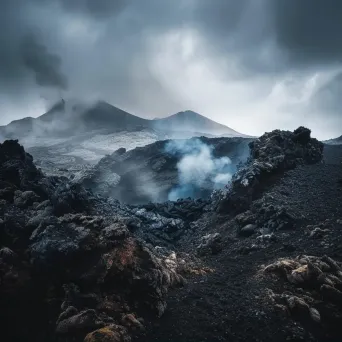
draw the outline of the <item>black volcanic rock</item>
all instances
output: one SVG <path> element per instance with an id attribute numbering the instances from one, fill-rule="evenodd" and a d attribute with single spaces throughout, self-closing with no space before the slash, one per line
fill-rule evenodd
<path id="1" fill-rule="evenodd" d="M 20 145 L 19 145 L 17 140 L 8 140 L 1 144 L 0 145 L 0 162 L 1 166 L 0 175 L 0 181 L 9 183 L 16 187 L 19 187 L 24 189 L 28 189 L 32 183 L 38 182 L 44 177 L 37 169 L 33 163 L 33 159 L 31 155 L 25 152 L 24 148 Z"/>
<path id="2" fill-rule="evenodd" d="M 0 199 L 0 319 L 2 323 L 2 339 L 8 341 L 26 340 L 27 336 L 36 341 L 52 341 L 57 339 L 62 342 L 71 341 L 82 342 L 87 334 L 97 329 L 110 326 L 127 340 L 133 324 L 137 319 L 136 315 L 148 314 L 162 315 L 166 307 L 165 295 L 169 287 L 183 282 L 182 277 L 177 274 L 177 262 L 170 266 L 161 256 L 157 257 L 153 248 L 131 234 L 124 220 L 116 214 L 112 206 L 110 215 L 96 215 L 96 201 L 80 185 L 70 184 L 66 178 L 47 177 L 34 166 L 32 158 L 17 141 L 5 141 L 0 147 L 0 190 L 11 193 Z"/>
<path id="3" fill-rule="evenodd" d="M 231 183 L 226 190 L 219 193 L 218 208 L 219 212 L 240 212 L 246 210 L 261 189 L 271 182 L 274 177 L 281 174 L 285 171 L 293 168 L 300 164 L 313 164 L 322 161 L 324 144 L 315 139 L 310 137 L 310 130 L 304 127 L 300 127 L 293 132 L 276 130 L 265 134 L 258 139 L 250 143 L 250 158 L 246 165 L 235 174 Z"/>

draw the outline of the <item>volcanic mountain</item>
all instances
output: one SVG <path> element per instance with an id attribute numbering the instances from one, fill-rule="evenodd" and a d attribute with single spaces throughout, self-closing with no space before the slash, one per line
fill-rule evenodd
<path id="1" fill-rule="evenodd" d="M 200 132 L 206 134 L 214 135 L 235 136 L 242 136 L 244 135 L 224 125 L 218 123 L 209 119 L 208 118 L 197 113 L 189 110 L 183 111 L 167 117 L 166 118 L 158 119 L 154 120 L 153 125 L 156 129 L 175 131 L 192 132 Z"/>
<path id="2" fill-rule="evenodd" d="M 90 106 L 79 103 L 62 100 L 56 104 L 47 112 L 37 118 L 26 117 L 20 120 L 13 121 L 6 126 L 0 127 L 0 131 L 6 138 L 11 136 L 22 137 L 29 135 L 33 133 L 37 136 L 57 136 L 92 132 L 95 130 L 102 130 L 106 134 L 122 131 L 138 131 L 142 129 L 151 129 L 159 131 L 171 133 L 171 132 L 196 133 L 196 135 L 217 135 L 242 136 L 244 135 L 228 127 L 217 123 L 199 114 L 192 111 L 186 111 L 178 113 L 162 119 L 150 120 L 136 116 L 118 108 L 104 101 L 100 101 Z"/>
<path id="3" fill-rule="evenodd" d="M 72 133 L 74 135 L 76 134 L 93 132 L 95 130 L 104 130 L 109 133 L 117 131 L 137 129 L 139 127 L 148 127 L 148 121 L 128 113 L 105 102 L 100 101 L 90 107 L 83 104 L 61 100 L 56 104 L 46 113 L 36 118 L 27 117 L 20 120 L 13 121 L 6 126 L 1 127 L 3 133 L 6 137 L 12 135 L 19 137 L 27 136 L 33 133 L 37 136 L 44 136 L 47 134 L 50 136 L 59 136 Z"/>
<path id="4" fill-rule="evenodd" d="M 0 127 L 0 140 L 9 139 L 18 139 L 34 157 L 37 164 L 48 173 L 52 171 L 58 173 L 60 169 L 75 171 L 82 169 L 90 163 L 95 163 L 105 156 L 120 148 L 129 150 L 150 144 L 160 140 L 171 139 L 182 139 L 203 136 L 211 137 L 224 135 L 229 137 L 244 136 L 228 127 L 217 123 L 197 113 L 189 111 L 181 112 L 163 119 L 151 120 L 136 116 L 103 101 L 99 101 L 91 105 L 69 100 L 62 100 L 57 103 L 46 113 L 36 118 L 28 117 L 14 121 L 7 125 Z"/>

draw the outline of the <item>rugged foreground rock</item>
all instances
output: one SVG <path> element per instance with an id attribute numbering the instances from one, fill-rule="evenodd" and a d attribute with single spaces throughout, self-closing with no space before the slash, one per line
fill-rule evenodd
<path id="1" fill-rule="evenodd" d="M 310 137 L 311 131 L 305 127 L 300 127 L 293 132 L 276 130 L 266 134 L 249 144 L 251 152 L 250 158 L 244 167 L 239 170 L 234 176 L 232 182 L 226 191 L 221 191 L 218 208 L 222 212 L 232 211 L 239 212 L 246 210 L 254 199 L 262 192 L 263 188 L 272 182 L 272 178 L 281 176 L 285 171 L 293 168 L 301 164 L 314 164 L 320 162 L 323 156 L 323 144 L 315 139 Z"/>
<path id="2" fill-rule="evenodd" d="M 3 326 L 2 337 L 5 341 L 131 341 L 184 341 L 188 342 L 209 341 L 338 341 L 342 339 L 340 327 L 342 323 L 342 277 L 342 188 L 338 182 L 342 174 L 342 150 L 337 146 L 326 146 L 323 164 L 323 145 L 310 137 L 310 131 L 301 128 L 293 132 L 276 131 L 266 134 L 251 144 L 251 157 L 233 178 L 231 186 L 205 200 L 182 199 L 176 202 L 152 203 L 140 205 L 124 205 L 111 198 L 105 198 L 64 177 L 47 177 L 34 166 L 32 158 L 16 141 L 7 141 L 0 145 L 0 318 Z"/>
<path id="3" fill-rule="evenodd" d="M 68 183 L 67 179 L 45 177 L 34 165 L 32 159 L 16 141 L 5 141 L 0 147 L 1 168 L 0 173 L 0 239 L 1 243 L 0 256 L 0 301 L 2 329 L 2 338 L 7 341 L 24 340 L 46 341 L 50 340 L 67 341 L 97 341 L 101 335 L 111 341 L 129 341 L 129 332 L 143 329 L 143 321 L 141 315 L 147 314 L 162 315 L 166 307 L 165 294 L 170 286 L 182 284 L 183 279 L 177 272 L 177 263 L 175 259 L 171 266 L 166 257 L 158 256 L 152 247 L 132 235 L 124 222 L 117 215 L 105 216 L 95 216 L 93 200 L 84 189 Z"/>

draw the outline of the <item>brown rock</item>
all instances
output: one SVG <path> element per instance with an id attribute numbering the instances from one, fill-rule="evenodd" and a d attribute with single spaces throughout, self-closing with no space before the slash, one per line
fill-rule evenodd
<path id="1" fill-rule="evenodd" d="M 110 325 L 97 330 L 90 333 L 85 337 L 84 342 L 130 342 L 131 340 L 127 333 L 126 329 L 121 326 L 115 325 Z"/>
<path id="2" fill-rule="evenodd" d="M 286 274 L 290 271 L 298 267 L 299 265 L 296 261 L 289 259 L 283 259 L 267 266 L 264 270 L 266 272 L 280 272 Z"/>
<path id="3" fill-rule="evenodd" d="M 307 265 L 304 265 L 292 271 L 287 277 L 289 282 L 293 283 L 294 284 L 301 284 L 309 280 L 310 278 Z"/>
<path id="4" fill-rule="evenodd" d="M 128 315 L 124 315 L 122 319 L 122 324 L 126 327 L 133 330 L 144 330 L 144 327 L 142 323 L 132 314 L 126 314 Z"/>

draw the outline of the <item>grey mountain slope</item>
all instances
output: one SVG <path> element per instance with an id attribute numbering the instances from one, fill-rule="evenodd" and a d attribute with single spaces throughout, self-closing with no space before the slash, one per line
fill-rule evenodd
<path id="1" fill-rule="evenodd" d="M 9 137 L 20 137 L 32 134 L 39 136 L 50 135 L 67 135 L 94 131 L 95 130 L 104 130 L 111 132 L 136 129 L 138 127 L 148 127 L 148 121 L 133 115 L 111 105 L 105 102 L 99 101 L 95 105 L 88 107 L 78 103 L 71 104 L 63 100 L 53 106 L 49 111 L 37 118 L 28 117 L 20 120 L 13 121 L 6 126 L 1 127 L 3 134 Z"/>
<path id="2" fill-rule="evenodd" d="M 94 105 L 89 107 L 79 104 L 72 104 L 63 100 L 51 108 L 48 112 L 37 118 L 33 118 L 29 117 L 14 121 L 7 125 L 0 127 L 0 134 L 8 138 L 25 136 L 30 134 L 39 135 L 64 135 L 75 134 L 79 132 L 90 132 L 94 130 L 103 130 L 109 133 L 128 130 L 129 131 L 150 128 L 148 129 L 160 130 L 170 132 L 192 132 L 198 135 L 204 134 L 215 135 L 242 136 L 244 135 L 228 127 L 217 123 L 197 113 L 190 111 L 181 112 L 162 119 L 152 120 L 144 119 L 122 110 L 103 101 L 99 101 Z"/>
<path id="3" fill-rule="evenodd" d="M 208 118 L 197 113 L 189 110 L 180 112 L 170 116 L 162 119 L 158 119 L 154 120 L 153 125 L 156 129 L 170 130 L 179 131 L 194 131 L 201 132 L 206 134 L 221 135 L 241 136 L 244 135 L 226 126 L 209 119 Z"/>
<path id="4" fill-rule="evenodd" d="M 324 143 L 332 145 L 342 145 L 342 134 L 341 136 L 333 139 L 331 139 L 324 141 Z"/>

